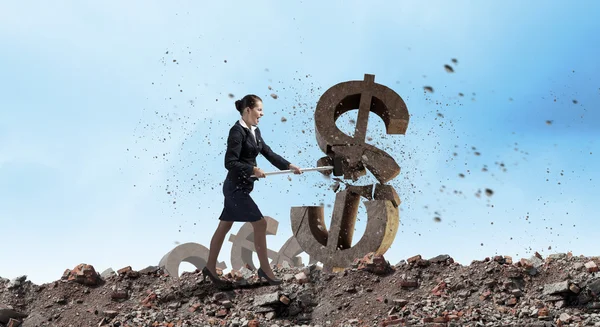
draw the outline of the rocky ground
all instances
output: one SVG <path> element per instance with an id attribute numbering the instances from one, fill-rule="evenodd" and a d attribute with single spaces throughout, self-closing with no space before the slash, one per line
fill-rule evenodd
<path id="1" fill-rule="evenodd" d="M 280 286 L 271 286 L 258 282 L 256 273 L 245 268 L 222 276 L 236 282 L 235 288 L 218 289 L 199 272 L 185 273 L 179 279 L 169 276 L 155 266 L 137 272 L 128 267 L 98 275 L 90 265 L 83 264 L 66 271 L 60 280 L 39 286 L 27 281 L 25 276 L 9 280 L 0 278 L 0 326 L 22 327 L 45 326 L 233 326 L 416 326 L 600 326 L 600 257 L 573 256 L 569 254 L 554 254 L 544 259 L 539 255 L 514 262 L 510 257 L 497 256 L 462 266 L 445 254 L 428 260 L 416 256 L 392 266 L 382 257 L 369 254 L 344 271 L 330 274 L 315 266 L 301 268 L 275 267 L 276 275 L 286 281 Z"/>

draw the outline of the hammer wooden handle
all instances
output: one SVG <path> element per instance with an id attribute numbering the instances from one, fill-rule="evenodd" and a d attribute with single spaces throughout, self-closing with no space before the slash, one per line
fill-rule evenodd
<path id="1" fill-rule="evenodd" d="M 299 169 L 303 172 L 308 171 L 314 171 L 331 170 L 335 167 L 333 166 L 321 166 L 323 167 L 307 168 L 303 168 Z M 282 174 L 291 173 L 294 171 L 292 170 L 279 170 L 281 171 L 266 172 L 265 174 L 266 176 L 271 175 Z M 250 177 L 256 177 L 255 175 L 251 175 Z"/>

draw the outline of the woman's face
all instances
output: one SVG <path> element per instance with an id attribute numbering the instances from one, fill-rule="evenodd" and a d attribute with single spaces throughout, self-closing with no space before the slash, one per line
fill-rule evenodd
<path id="1" fill-rule="evenodd" d="M 254 107 L 255 108 L 248 108 L 247 111 L 248 112 L 247 117 L 247 121 L 252 125 L 258 125 L 259 120 L 263 115 L 263 106 L 262 101 L 257 101 Z"/>

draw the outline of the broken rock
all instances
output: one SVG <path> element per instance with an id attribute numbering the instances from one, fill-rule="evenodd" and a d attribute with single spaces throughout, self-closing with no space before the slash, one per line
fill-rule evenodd
<path id="1" fill-rule="evenodd" d="M 358 265 L 357 268 L 360 270 L 365 270 L 377 274 L 384 274 L 392 271 L 390 264 L 385 259 L 382 255 L 377 255 L 373 252 L 369 252 L 371 253 L 366 254 L 363 258 L 356 260 Z"/>
<path id="2" fill-rule="evenodd" d="M 308 282 L 308 279 L 305 273 L 304 272 L 300 272 L 294 276 L 297 281 L 301 284 Z"/>
<path id="3" fill-rule="evenodd" d="M 100 275 L 102 279 L 107 279 L 111 277 L 116 276 L 116 275 L 115 271 L 111 268 L 107 268 L 109 269 L 104 270 Z"/>
<path id="4" fill-rule="evenodd" d="M 431 262 L 434 263 L 445 263 L 449 260 L 452 259 L 449 255 L 445 254 L 441 255 L 439 255 L 428 260 Z"/>
<path id="5" fill-rule="evenodd" d="M 404 299 L 395 299 L 394 298 L 393 303 L 401 308 L 405 306 L 409 303 L 409 301 Z"/>
<path id="6" fill-rule="evenodd" d="M 127 299 L 129 295 L 127 290 L 116 290 L 112 292 L 111 297 L 114 300 L 118 301 Z"/>
<path id="7" fill-rule="evenodd" d="M 280 302 L 280 297 L 278 292 L 272 292 L 274 293 L 263 294 L 255 297 L 254 300 L 254 306 L 264 306 L 269 305 L 276 304 Z"/>
<path id="8" fill-rule="evenodd" d="M 565 293 L 570 291 L 569 286 L 569 281 L 565 281 L 556 283 L 550 284 L 548 284 L 544 285 L 544 289 L 543 294 L 546 295 L 552 295 L 560 293 Z"/>
<path id="9" fill-rule="evenodd" d="M 593 273 L 593 272 L 597 272 L 599 271 L 598 267 L 594 261 L 590 261 L 586 263 L 585 262 L 585 266 L 588 272 Z"/>
<path id="10" fill-rule="evenodd" d="M 543 266 L 544 262 L 540 257 L 536 256 L 532 256 L 529 260 L 533 266 L 533 267 L 537 269 Z"/>
<path id="11" fill-rule="evenodd" d="M 26 280 L 27 279 L 27 275 L 23 275 L 13 279 L 8 283 L 7 288 L 9 289 L 16 288 L 22 285 Z"/>
<path id="12" fill-rule="evenodd" d="M 7 327 L 17 327 L 21 326 L 22 322 L 22 321 L 14 319 L 11 318 L 8 323 Z"/>
<path id="13" fill-rule="evenodd" d="M 422 259 L 421 255 L 416 255 L 407 259 L 407 263 L 411 264 L 415 264 L 416 263 L 420 260 Z"/>
<path id="14" fill-rule="evenodd" d="M 598 278 L 591 281 L 590 282 L 587 286 L 590 291 L 596 296 L 600 296 L 600 278 Z"/>
<path id="15" fill-rule="evenodd" d="M 27 317 L 29 315 L 22 313 L 21 313 L 9 308 L 4 308 L 0 306 L 0 323 L 7 324 L 8 324 L 11 319 L 22 319 Z"/>
<path id="16" fill-rule="evenodd" d="M 100 277 L 92 265 L 82 263 L 78 265 L 72 270 L 67 269 L 63 275 L 63 279 L 67 279 L 69 281 L 73 281 L 85 285 L 89 286 L 93 286 L 97 285 L 100 281 Z"/>
<path id="17" fill-rule="evenodd" d="M 143 274 L 148 275 L 157 273 L 160 269 L 160 267 L 156 266 L 149 266 L 139 271 L 140 274 Z"/>
<path id="18" fill-rule="evenodd" d="M 30 314 L 27 319 L 11 318 L 24 322 L 21 327 L 44 326 L 121 326 L 183 327 L 200 326 L 249 327 L 251 319 L 256 319 L 255 327 L 301 327 L 305 320 L 307 325 L 324 327 L 343 326 L 351 318 L 359 319 L 357 326 L 412 326 L 435 327 L 468 326 L 474 327 L 493 326 L 600 326 L 600 279 L 597 273 L 588 273 L 583 264 L 592 260 L 598 265 L 598 258 L 576 257 L 559 259 L 550 255 L 536 276 L 527 276 L 527 270 L 519 259 L 515 259 L 515 264 L 509 264 L 508 258 L 491 256 L 487 261 L 474 261 L 469 267 L 454 263 L 448 266 L 449 259 L 444 255 L 428 260 L 421 259 L 395 268 L 394 274 L 378 276 L 368 271 L 349 266 L 341 273 L 324 273 L 318 269 L 276 266 L 274 273 L 286 276 L 284 284 L 278 288 L 264 287 L 253 278 L 249 281 L 250 287 L 235 287 L 231 290 L 224 291 L 203 279 L 200 271 L 185 273 L 179 277 L 169 276 L 164 273 L 141 274 L 137 279 L 128 278 L 129 271 L 107 280 L 104 287 L 92 288 L 59 281 L 38 287 L 30 282 L 22 283 L 19 288 L 8 289 L 9 279 L 0 279 L 0 301 Z M 311 283 L 299 283 L 292 277 L 300 273 L 307 275 Z M 374 255 L 361 262 L 365 267 L 377 263 Z M 419 266 L 420 260 L 432 263 L 427 267 Z M 581 263 L 580 271 L 573 269 L 576 263 Z M 0 322 L 0 326 L 6 327 L 8 323 Z"/>

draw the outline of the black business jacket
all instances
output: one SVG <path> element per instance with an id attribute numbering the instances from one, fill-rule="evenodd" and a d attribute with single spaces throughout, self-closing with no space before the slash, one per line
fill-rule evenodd
<path id="1" fill-rule="evenodd" d="M 260 129 L 256 127 L 255 132 L 257 143 L 252 137 L 250 129 L 243 127 L 238 120 L 230 129 L 227 144 L 227 149 L 225 155 L 224 165 L 228 172 L 223 189 L 225 193 L 241 188 L 251 191 L 256 177 L 250 177 L 253 173 L 253 169 L 256 165 L 256 158 L 260 152 L 268 161 L 276 167 L 281 170 L 289 169 L 290 162 L 274 152 L 271 149 L 262 139 Z"/>

